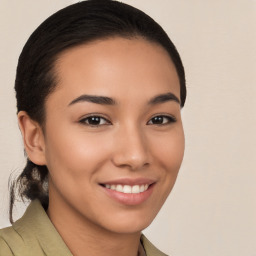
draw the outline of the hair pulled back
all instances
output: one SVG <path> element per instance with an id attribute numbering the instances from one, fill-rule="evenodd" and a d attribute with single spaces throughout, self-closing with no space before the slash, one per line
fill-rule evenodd
<path id="1" fill-rule="evenodd" d="M 55 88 L 57 84 L 56 77 L 54 73 L 54 65 L 60 53 L 70 48 L 100 39 L 109 38 L 118 36 L 126 38 L 135 38 L 140 37 L 160 45 L 167 51 L 176 68 L 180 83 L 180 87 L 181 107 L 183 107 L 186 99 L 186 90 L 184 69 L 179 54 L 174 45 L 160 25 L 156 23 L 153 19 L 141 11 L 131 6 L 117 1 L 107 0 L 90 0 L 80 2 L 69 6 L 57 12 L 44 21 L 32 34 L 29 38 L 23 49 L 19 58 L 16 76 L 15 87 L 18 111 L 26 111 L 30 118 L 39 123 L 43 129 L 45 120 L 45 112 L 44 105 L 48 96 Z M 21 198 L 30 200 L 39 199 L 44 207 L 46 208 L 48 204 L 48 170 L 46 166 L 39 166 L 27 159 L 27 163 L 23 171 L 16 181 L 11 186 L 10 211 L 10 219 L 12 223 L 12 211 L 15 198 L 16 187 Z"/>

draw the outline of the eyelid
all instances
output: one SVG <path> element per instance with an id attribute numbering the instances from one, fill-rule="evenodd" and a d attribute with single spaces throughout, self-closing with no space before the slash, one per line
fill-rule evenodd
<path id="1" fill-rule="evenodd" d="M 87 115 L 79 119 L 79 123 L 83 124 L 88 126 L 95 127 L 106 125 L 112 124 L 111 123 L 108 118 L 107 118 L 101 114 L 96 113 L 92 113 Z M 106 124 L 102 124 L 94 125 L 88 124 L 84 121 L 86 120 L 91 117 L 96 117 L 102 119 L 104 119 L 106 122 Z"/>
<path id="2" fill-rule="evenodd" d="M 156 125 L 161 126 L 171 124 L 176 122 L 177 120 L 178 119 L 174 116 L 169 114 L 159 114 L 155 115 L 152 117 L 151 118 L 147 123 L 147 125 Z M 160 117 L 167 118 L 169 121 L 167 123 L 159 124 L 149 124 L 150 121 L 154 118 L 156 117 Z"/>
<path id="3" fill-rule="evenodd" d="M 79 123 L 81 123 L 81 124 L 93 127 L 104 126 L 104 125 L 108 125 L 112 124 L 110 120 L 109 122 L 109 118 L 107 118 L 101 114 L 95 113 L 91 113 L 79 119 Z M 173 123 L 175 123 L 177 120 L 175 116 L 168 114 L 157 114 L 153 116 L 152 116 L 148 122 L 147 121 L 147 125 L 156 125 L 160 126 L 167 125 Z M 95 125 L 87 123 L 86 122 L 87 119 L 91 117 L 96 117 L 102 119 L 103 119 L 107 122 L 104 124 L 95 124 Z M 149 122 L 151 122 L 153 118 L 158 117 L 167 118 L 168 120 L 168 121 L 162 124 L 153 124 L 155 123 L 149 124 Z"/>

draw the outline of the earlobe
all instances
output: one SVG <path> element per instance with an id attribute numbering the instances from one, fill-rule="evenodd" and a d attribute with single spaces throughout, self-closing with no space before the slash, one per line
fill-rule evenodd
<path id="1" fill-rule="evenodd" d="M 24 146 L 27 154 L 30 160 L 34 163 L 38 165 L 46 165 L 45 154 L 45 149 L 44 136 L 41 128 L 39 124 L 30 118 L 28 114 L 24 111 L 20 111 L 18 114 L 18 119 L 19 127 L 21 131 L 23 139 Z"/>

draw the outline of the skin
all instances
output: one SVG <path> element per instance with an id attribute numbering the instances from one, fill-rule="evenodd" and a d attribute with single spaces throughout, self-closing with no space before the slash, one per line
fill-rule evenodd
<path id="1" fill-rule="evenodd" d="M 46 118 L 44 133 L 38 124 L 30 119 L 25 112 L 19 112 L 19 122 L 28 156 L 34 163 L 47 165 L 49 172 L 49 202 L 48 215 L 71 251 L 75 255 L 83 255 L 84 250 L 89 255 L 137 255 L 138 248 L 141 231 L 151 223 L 167 198 L 175 182 L 182 161 L 184 150 L 184 136 L 179 103 L 174 100 L 149 104 L 149 100 L 161 94 L 172 93 L 180 100 L 180 89 L 179 80 L 174 66 L 168 54 L 161 46 L 138 38 L 126 39 L 117 37 L 75 47 L 66 51 L 59 56 L 55 66 L 57 77 L 57 89 L 49 95 L 45 104 Z M 100 184 L 123 178 L 133 179 L 142 178 L 151 179 L 154 183 L 151 195 L 142 203 L 135 205 L 122 204 L 109 196 Z M 83 94 L 110 97 L 116 101 L 115 105 L 98 104 L 82 100 L 69 104 Z M 103 117 L 100 121 L 100 125 L 92 125 L 87 117 L 92 114 Z M 172 118 L 160 118 L 160 123 L 156 123 L 152 117 L 165 115 Z"/>

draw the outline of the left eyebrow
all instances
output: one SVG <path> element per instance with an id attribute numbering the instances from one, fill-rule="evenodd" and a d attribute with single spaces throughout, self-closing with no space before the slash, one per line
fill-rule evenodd
<path id="1" fill-rule="evenodd" d="M 116 105 L 116 101 L 114 99 L 104 96 L 87 95 L 84 94 L 75 99 L 71 102 L 70 101 L 69 106 L 75 104 L 75 103 L 84 102 L 89 102 L 102 105 Z"/>
<path id="2" fill-rule="evenodd" d="M 169 93 L 161 94 L 156 96 L 149 100 L 149 104 L 152 105 L 158 104 L 170 101 L 178 102 L 176 103 L 180 104 L 180 101 L 177 96 L 170 92 Z"/>

